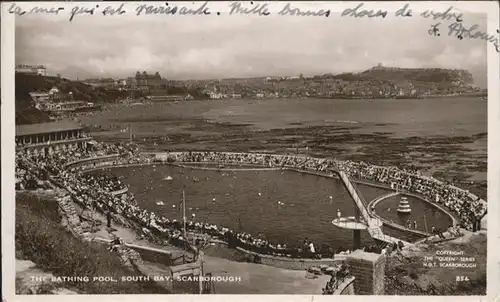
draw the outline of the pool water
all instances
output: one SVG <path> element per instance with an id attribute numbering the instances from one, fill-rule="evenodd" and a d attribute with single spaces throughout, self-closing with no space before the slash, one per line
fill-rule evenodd
<path id="1" fill-rule="evenodd" d="M 183 189 L 186 197 L 186 212 L 188 219 L 215 224 L 221 227 L 228 227 L 240 232 L 245 232 L 255 235 L 262 234 L 274 244 L 286 244 L 292 247 L 306 238 L 313 241 L 317 247 L 326 244 L 334 248 L 350 248 L 352 244 L 352 231 L 336 228 L 331 222 L 336 216 L 337 209 L 341 210 L 342 216 L 353 216 L 355 205 L 340 180 L 289 171 L 215 171 L 159 165 L 138 167 L 116 168 L 109 170 L 118 175 L 127 184 L 141 206 L 146 209 L 171 219 L 182 219 L 181 201 Z M 433 207 L 420 200 L 411 200 L 413 211 L 412 215 L 419 225 L 424 226 L 420 213 L 426 213 L 427 225 L 440 225 L 444 214 L 434 213 Z M 381 195 L 387 194 L 387 190 L 362 185 L 358 185 L 367 202 Z M 389 199 L 378 204 L 384 207 L 389 206 L 394 208 L 399 199 Z M 362 235 L 362 242 L 372 242 L 366 230 Z M 377 209 L 377 213 L 396 222 L 397 217 L 387 216 Z"/>

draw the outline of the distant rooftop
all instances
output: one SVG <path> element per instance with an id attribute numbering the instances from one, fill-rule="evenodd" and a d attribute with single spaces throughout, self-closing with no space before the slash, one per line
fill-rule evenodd
<path id="1" fill-rule="evenodd" d="M 80 125 L 74 122 L 66 121 L 60 122 L 42 123 L 34 124 L 20 125 L 16 126 L 16 136 L 39 134 L 58 132 L 63 131 L 76 130 L 83 129 Z"/>

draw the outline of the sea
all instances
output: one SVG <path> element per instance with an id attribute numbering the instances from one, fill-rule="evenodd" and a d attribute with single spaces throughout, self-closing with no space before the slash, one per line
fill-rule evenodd
<path id="1" fill-rule="evenodd" d="M 164 128 L 166 133 L 176 129 L 165 128 L 174 126 L 168 122 L 173 118 L 182 119 L 192 118 L 203 119 L 209 122 L 228 123 L 240 125 L 247 125 L 256 130 L 262 130 L 316 126 L 326 126 L 343 124 L 360 126 L 359 132 L 365 133 L 382 132 L 392 133 L 394 137 L 433 136 L 466 136 L 487 132 L 487 101 L 477 97 L 448 97 L 444 98 L 412 99 L 317 99 L 313 98 L 243 99 L 171 102 L 132 106 L 118 105 L 101 114 L 82 117 L 82 122 L 90 124 L 125 124 L 132 122 L 139 133 L 144 126 L 149 125 L 154 127 L 144 127 L 144 131 L 154 129 L 159 134 Z"/>

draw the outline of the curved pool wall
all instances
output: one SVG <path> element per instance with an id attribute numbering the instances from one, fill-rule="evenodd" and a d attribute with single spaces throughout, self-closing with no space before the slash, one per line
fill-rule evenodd
<path id="1" fill-rule="evenodd" d="M 199 161 L 197 162 L 183 162 L 178 159 L 184 155 L 195 154 L 203 154 L 207 152 L 195 151 L 197 152 L 176 152 L 142 153 L 145 155 L 150 156 L 150 160 L 146 162 L 140 162 L 129 164 L 120 164 L 120 158 L 126 155 L 119 154 L 92 158 L 88 158 L 72 162 L 67 164 L 65 168 L 70 168 L 81 167 L 85 173 L 97 170 L 108 168 L 128 167 L 160 164 L 207 170 L 222 171 L 266 170 L 286 170 L 315 175 L 323 177 L 339 178 L 335 170 L 331 169 L 327 172 L 297 169 L 298 168 L 284 166 L 279 168 L 271 167 L 266 167 L 256 164 L 242 162 L 224 163 L 232 168 L 218 167 L 199 167 L 203 165 L 220 165 L 220 162 Z M 388 232 L 388 234 L 411 242 L 419 240 L 430 234 L 406 228 L 406 227 L 392 222 L 375 213 L 371 214 L 382 219 L 383 223 L 383 230 Z M 454 224 L 458 221 L 454 215 L 442 207 L 429 201 L 421 196 L 417 194 L 402 191 L 402 194 L 414 197 L 424 201 L 433 206 L 451 218 Z M 370 180 L 352 178 L 356 183 L 389 190 L 395 192 L 388 185 L 374 182 Z M 304 158 L 306 156 L 264 154 L 233 152 L 215 152 L 218 154 L 235 155 L 266 156 L 274 156 L 279 157 L 283 156 Z M 245 166 L 241 168 L 233 168 L 237 165 Z M 434 179 L 432 180 L 441 183 L 440 181 Z M 168 159 L 173 157 L 173 160 Z"/>
<path id="2" fill-rule="evenodd" d="M 450 213 L 445 209 L 438 205 L 428 201 L 421 196 L 407 192 L 393 192 L 378 197 L 369 202 L 368 206 L 368 210 L 370 214 L 379 219 L 383 222 L 383 232 L 395 237 L 405 239 L 410 242 L 415 242 L 428 237 L 433 235 L 432 234 L 417 230 L 408 228 L 403 225 L 393 222 L 383 217 L 376 212 L 376 206 L 388 198 L 398 195 L 403 196 L 410 196 L 420 200 L 429 204 L 449 217 L 452 226 L 458 223 L 458 220 Z"/>

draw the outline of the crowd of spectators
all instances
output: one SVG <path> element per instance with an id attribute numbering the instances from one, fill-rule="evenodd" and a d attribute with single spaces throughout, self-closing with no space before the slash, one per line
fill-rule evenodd
<path id="1" fill-rule="evenodd" d="M 82 148 L 67 150 L 59 150 L 55 153 L 46 156 L 34 154 L 16 154 L 16 177 L 19 181 L 15 188 L 21 189 L 37 187 L 49 181 L 67 190 L 75 202 L 86 208 L 97 210 L 120 223 L 131 221 L 137 225 L 143 236 L 181 247 L 197 242 L 218 239 L 224 241 L 232 248 L 238 247 L 261 254 L 298 258 L 310 258 L 331 257 L 339 253 L 350 253 L 345 249 L 341 248 L 335 251 L 326 245 L 315 248 L 313 243 L 306 239 L 303 244 L 292 247 L 282 244 L 272 243 L 261 236 L 255 237 L 249 234 L 236 232 L 228 228 L 200 222 L 186 221 L 186 227 L 189 233 L 197 234 L 196 240 L 185 238 L 183 221 L 171 220 L 141 208 L 131 193 L 112 194 L 126 187 L 119 179 L 105 174 L 92 174 L 80 173 L 86 169 L 103 166 L 148 163 L 155 161 L 152 157 L 139 154 L 136 146 L 129 144 L 111 144 L 95 143 Z M 473 229 L 473 217 L 480 218 L 485 212 L 486 208 L 475 198 L 466 192 L 421 175 L 412 171 L 372 166 L 366 163 L 344 162 L 328 159 L 318 159 L 298 156 L 255 154 L 208 152 L 179 152 L 169 154 L 166 160 L 187 163 L 215 163 L 219 165 L 250 164 L 268 167 L 289 168 L 304 170 L 312 170 L 329 174 L 341 169 L 353 177 L 387 184 L 394 188 L 416 193 L 442 204 L 455 211 L 462 219 L 462 227 Z M 382 252 L 375 245 L 364 249 L 375 252 Z M 80 161 L 80 165 L 67 165 Z M 84 161 L 91 158 L 96 161 Z"/>
<path id="2" fill-rule="evenodd" d="M 347 162 L 345 166 L 353 177 L 359 179 L 372 181 L 389 185 L 392 189 L 417 194 L 432 202 L 443 205 L 459 217 L 461 226 L 465 229 L 475 231 L 480 229 L 480 222 L 482 218 L 486 213 L 487 207 L 485 203 L 478 197 L 465 190 L 461 189 L 427 176 L 422 175 L 418 172 L 401 170 L 395 167 L 383 167 L 375 166 L 362 162 Z"/>
<path id="3" fill-rule="evenodd" d="M 185 152 L 177 154 L 172 154 L 170 161 L 193 162 L 207 162 L 223 164 L 239 164 L 246 163 L 270 167 L 290 168 L 304 170 L 313 170 L 319 172 L 329 172 L 342 170 L 355 179 L 385 184 L 396 190 L 417 194 L 432 202 L 445 206 L 460 218 L 461 228 L 475 231 L 480 229 L 480 220 L 486 213 L 487 207 L 484 201 L 469 192 L 427 176 L 422 175 L 419 171 L 402 169 L 395 167 L 384 167 L 371 165 L 365 162 L 339 161 L 332 159 L 324 159 L 287 155 L 207 152 Z"/>

